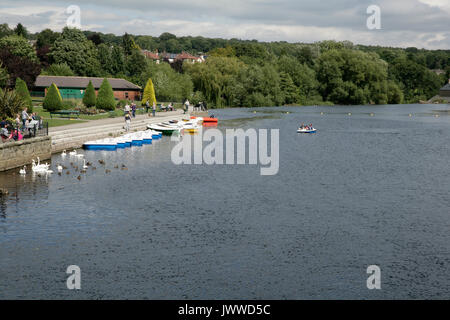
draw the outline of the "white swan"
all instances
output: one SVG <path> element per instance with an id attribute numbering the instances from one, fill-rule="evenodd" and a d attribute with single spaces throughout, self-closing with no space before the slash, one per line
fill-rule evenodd
<path id="1" fill-rule="evenodd" d="M 86 161 L 84 158 L 83 163 L 83 169 L 88 169 L 88 166 L 86 165 Z"/>
<path id="2" fill-rule="evenodd" d="M 63 169 L 63 167 L 59 164 L 57 167 L 58 172 L 61 173 L 62 173 Z"/>
<path id="3" fill-rule="evenodd" d="M 77 151 L 75 150 L 74 150 L 68 154 L 71 156 L 76 156 L 77 155 Z"/>
<path id="4" fill-rule="evenodd" d="M 19 172 L 19 174 L 24 175 L 26 175 L 26 166 L 24 166 L 23 169 L 22 168 Z"/>
<path id="5" fill-rule="evenodd" d="M 66 150 L 63 150 L 62 154 L 60 155 L 63 157 L 65 157 L 67 155 Z"/>
<path id="6" fill-rule="evenodd" d="M 34 172 L 38 172 L 42 173 L 43 172 L 47 172 L 49 168 L 49 165 L 47 164 L 44 165 L 40 164 L 40 160 L 38 156 L 38 163 L 37 165 L 34 159 L 32 161 L 32 171 Z"/>

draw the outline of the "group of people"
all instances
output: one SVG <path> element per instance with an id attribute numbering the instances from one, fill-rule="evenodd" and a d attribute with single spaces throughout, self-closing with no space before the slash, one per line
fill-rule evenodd
<path id="1" fill-rule="evenodd" d="M 207 111 L 207 103 L 205 102 L 199 102 L 193 106 L 193 111 Z M 185 99 L 185 101 L 183 105 L 184 107 L 184 114 L 185 114 L 189 111 L 190 103 L 188 99 Z"/>
<path id="2" fill-rule="evenodd" d="M 313 130 L 313 126 L 312 124 L 308 125 L 306 125 L 302 123 L 299 129 L 302 130 L 304 129 L 309 130 Z"/>
<path id="3" fill-rule="evenodd" d="M 16 141 L 21 140 L 26 133 L 31 134 L 32 130 L 41 129 L 43 122 L 43 118 L 35 113 L 29 114 L 26 107 L 21 113 L 17 114 L 13 123 L 4 119 L 1 120 L 0 125 L 0 134 L 3 143 L 9 140 L 14 140 Z"/>

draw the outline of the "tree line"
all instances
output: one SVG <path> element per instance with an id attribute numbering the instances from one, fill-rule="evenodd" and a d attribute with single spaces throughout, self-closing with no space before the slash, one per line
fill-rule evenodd
<path id="1" fill-rule="evenodd" d="M 286 105 L 414 103 L 427 100 L 437 94 L 440 88 L 450 78 L 450 50 L 428 50 L 413 48 L 404 49 L 355 45 L 350 42 L 323 41 L 311 44 L 298 43 L 245 41 L 236 39 L 212 39 L 200 37 L 178 37 L 169 33 L 164 33 L 158 37 L 126 34 L 122 36 L 65 28 L 60 33 L 47 29 L 31 35 L 20 23 L 13 30 L 4 24 L 0 26 L 0 86 L 13 87 L 17 78 L 22 79 L 31 88 L 38 74 L 69 76 L 117 77 L 126 79 L 144 88 L 151 78 L 159 101 L 181 101 L 188 97 L 191 102 L 206 101 L 213 107 L 246 107 Z M 156 63 L 143 55 L 141 49 L 154 51 L 179 53 L 185 51 L 195 54 L 207 54 L 206 63 Z M 442 74 L 438 74 L 431 69 L 440 69 Z"/>

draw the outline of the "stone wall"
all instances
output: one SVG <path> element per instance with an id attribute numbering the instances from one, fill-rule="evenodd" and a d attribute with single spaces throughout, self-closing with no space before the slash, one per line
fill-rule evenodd
<path id="1" fill-rule="evenodd" d="M 47 136 L 48 137 L 40 137 L 14 142 L 0 143 L 0 172 L 7 170 L 24 166 L 31 163 L 32 159 L 36 159 L 38 157 L 42 160 L 51 159 L 51 138 Z"/>

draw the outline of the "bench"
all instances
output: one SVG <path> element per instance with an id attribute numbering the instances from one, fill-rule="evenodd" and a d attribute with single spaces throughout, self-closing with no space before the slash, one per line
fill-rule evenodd
<path id="1" fill-rule="evenodd" d="M 61 110 L 63 111 L 58 111 L 50 112 L 50 117 L 53 118 L 53 115 L 56 115 L 62 118 L 67 118 L 71 119 L 72 118 L 72 114 L 77 120 L 79 117 L 80 113 L 79 111 L 71 110 Z"/>

